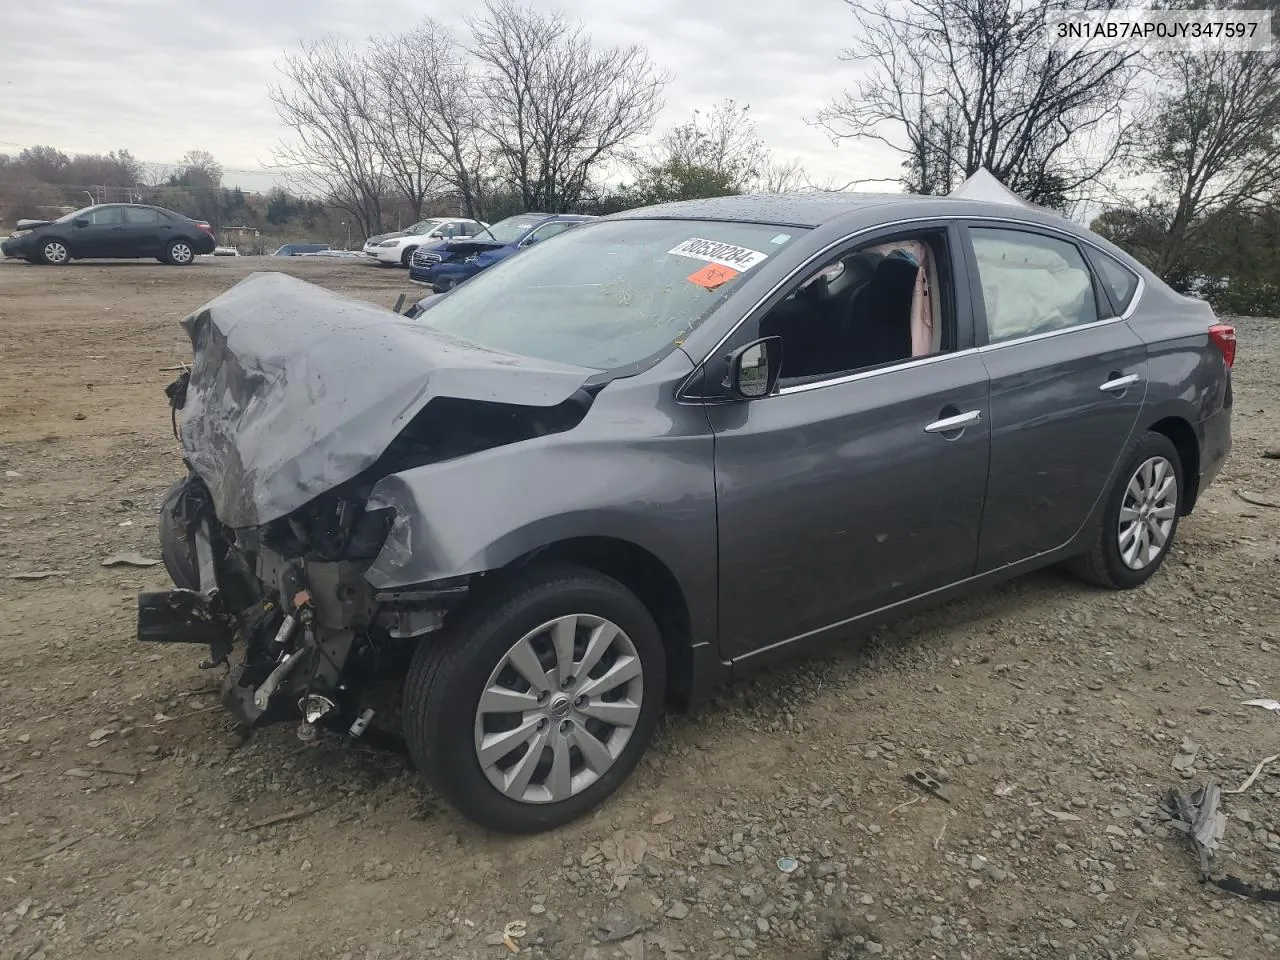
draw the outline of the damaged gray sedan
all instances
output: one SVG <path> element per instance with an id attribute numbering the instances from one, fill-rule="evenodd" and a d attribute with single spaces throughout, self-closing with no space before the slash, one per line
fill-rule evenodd
<path id="1" fill-rule="evenodd" d="M 139 639 L 208 644 L 207 666 L 224 667 L 223 703 L 246 726 L 292 718 L 305 740 L 325 726 L 354 737 L 384 720 L 401 730 L 418 769 L 469 818 L 494 829 L 531 833 L 567 822 L 603 802 L 638 764 L 664 708 L 694 706 L 745 667 L 1058 561 L 1099 585 L 1125 589 L 1147 582 L 1165 559 L 1178 526 L 1229 453 L 1234 331 L 1109 244 L 1064 220 L 1033 210 L 946 198 L 813 195 L 696 201 L 616 214 L 541 244 L 418 306 L 410 318 L 277 274 L 252 275 L 184 321 L 194 349 L 190 368 L 168 390 L 187 472 L 161 509 L 161 550 L 176 589 L 139 597 Z"/>

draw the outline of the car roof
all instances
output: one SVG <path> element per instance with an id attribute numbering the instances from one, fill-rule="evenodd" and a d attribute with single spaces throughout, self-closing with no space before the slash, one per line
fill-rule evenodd
<path id="1" fill-rule="evenodd" d="M 854 215 L 867 214 L 875 208 L 888 208 L 881 211 L 888 220 L 900 215 L 923 216 L 990 216 L 1060 223 L 1066 219 L 1050 211 L 1030 206 L 1020 206 L 948 196 L 928 196 L 906 193 L 816 192 L 729 196 L 673 202 L 623 211 L 612 215 L 607 219 L 701 219 L 757 223 L 814 228 Z"/>

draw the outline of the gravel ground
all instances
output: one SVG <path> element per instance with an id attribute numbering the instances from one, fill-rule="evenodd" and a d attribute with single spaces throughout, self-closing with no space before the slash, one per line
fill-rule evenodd
<path id="1" fill-rule="evenodd" d="M 1166 568 L 1140 591 L 1111 595 L 1047 571 L 881 630 L 862 644 L 830 645 L 797 664 L 731 687 L 699 716 L 670 718 L 630 783 L 594 816 L 549 835 L 517 839 L 485 835 L 438 802 L 395 750 L 299 742 L 288 727 L 234 740 L 193 648 L 141 648 L 132 636 L 135 592 L 166 585 L 163 570 L 100 565 L 121 550 L 155 556 L 155 505 L 180 468 L 161 389 L 189 351 L 176 320 L 257 266 L 247 257 L 178 269 L 149 264 L 75 265 L 59 270 L 0 263 L 0 960 L 111 955 L 130 958 L 504 958 L 503 930 L 521 955 L 579 960 L 761 958 L 1274 958 L 1280 955 L 1280 904 L 1253 903 L 1203 886 L 1192 849 L 1159 811 L 1166 789 L 1215 777 L 1232 790 L 1280 746 L 1280 715 L 1240 704 L 1251 697 L 1280 697 L 1280 508 L 1245 503 L 1239 493 L 1280 505 L 1280 462 L 1261 457 L 1280 442 L 1280 321 L 1240 320 L 1234 454 L 1180 534 Z M 1280 760 L 1241 794 L 1227 794 L 1222 868 L 1249 881 L 1280 886 Z M 407 287 L 403 273 L 358 263 L 295 262 L 288 272 L 389 306 Z M 945 779 L 948 803 L 905 781 L 919 767 Z M 1181 772 L 1172 762 L 1194 745 Z"/>

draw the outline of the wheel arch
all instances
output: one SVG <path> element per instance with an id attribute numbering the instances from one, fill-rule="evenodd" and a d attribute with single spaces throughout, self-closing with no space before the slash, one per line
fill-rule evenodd
<path id="1" fill-rule="evenodd" d="M 570 563 L 590 569 L 616 580 L 636 595 L 649 611 L 659 629 L 667 659 L 668 701 L 682 708 L 689 706 L 693 692 L 693 637 L 688 602 L 676 576 L 665 563 L 650 551 L 628 540 L 607 536 L 583 536 L 558 541 L 532 550 L 515 559 L 506 569 L 524 568 L 547 563 Z"/>
<path id="2" fill-rule="evenodd" d="M 1174 414 L 1162 417 L 1149 425 L 1147 429 L 1165 436 L 1172 442 L 1179 455 L 1182 471 L 1181 481 L 1184 493 L 1181 512 L 1184 516 L 1190 513 L 1194 507 L 1199 491 L 1200 463 L 1200 443 L 1195 430 L 1190 421 L 1181 415 Z"/>

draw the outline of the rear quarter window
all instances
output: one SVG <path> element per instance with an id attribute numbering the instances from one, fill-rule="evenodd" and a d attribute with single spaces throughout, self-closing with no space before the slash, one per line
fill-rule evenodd
<path id="1" fill-rule="evenodd" d="M 1129 308 L 1137 291 L 1139 280 L 1136 274 L 1113 257 L 1095 250 L 1091 254 L 1101 282 L 1113 303 L 1118 314 L 1122 314 Z"/>

